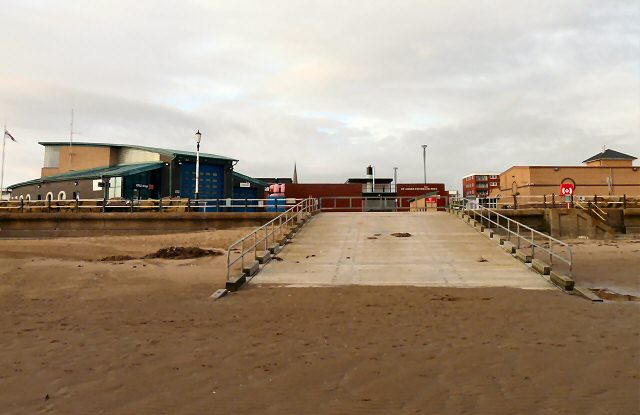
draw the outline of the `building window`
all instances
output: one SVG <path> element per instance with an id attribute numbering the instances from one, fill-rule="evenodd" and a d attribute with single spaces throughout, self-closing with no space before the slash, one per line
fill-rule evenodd
<path id="1" fill-rule="evenodd" d="M 53 199 L 53 194 L 52 192 L 48 192 L 45 199 L 48 201 L 54 200 Z"/>
<path id="2" fill-rule="evenodd" d="M 65 191 L 60 191 L 58 194 L 58 198 L 56 199 L 61 200 L 66 200 L 66 195 Z"/>
<path id="3" fill-rule="evenodd" d="M 60 152 L 60 147 L 56 146 L 45 146 L 44 167 L 47 168 L 59 168 Z"/>
<path id="4" fill-rule="evenodd" d="M 491 174 L 490 179 L 498 179 L 498 176 L 496 175 L 492 175 Z"/>
<path id="5" fill-rule="evenodd" d="M 30 202 L 31 198 L 30 194 L 27 194 L 25 198 L 28 202 L 29 200 Z"/>
<path id="6" fill-rule="evenodd" d="M 122 177 L 114 177 L 109 179 L 109 198 L 118 198 L 122 197 Z"/>
<path id="7" fill-rule="evenodd" d="M 495 187 L 499 184 L 496 182 L 491 182 L 490 185 L 491 187 Z"/>

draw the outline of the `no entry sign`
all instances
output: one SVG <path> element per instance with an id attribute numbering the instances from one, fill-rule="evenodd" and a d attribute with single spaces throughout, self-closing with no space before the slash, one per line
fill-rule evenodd
<path id="1" fill-rule="evenodd" d="M 565 196 L 569 196 L 573 195 L 575 187 L 572 183 L 562 183 L 560 186 L 560 194 Z"/>

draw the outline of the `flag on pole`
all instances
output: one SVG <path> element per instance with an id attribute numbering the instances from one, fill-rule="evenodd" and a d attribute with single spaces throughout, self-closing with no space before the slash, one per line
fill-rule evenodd
<path id="1" fill-rule="evenodd" d="M 17 140 L 8 132 L 6 128 L 5 127 L 4 133 L 5 137 L 6 137 L 10 138 L 13 142 L 17 142 Z"/>

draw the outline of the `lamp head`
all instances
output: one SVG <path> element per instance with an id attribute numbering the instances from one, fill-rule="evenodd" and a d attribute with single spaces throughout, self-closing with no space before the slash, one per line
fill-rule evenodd
<path id="1" fill-rule="evenodd" d="M 199 128 L 195 135 L 196 140 L 197 144 L 200 144 L 201 140 L 201 134 L 199 130 Z"/>

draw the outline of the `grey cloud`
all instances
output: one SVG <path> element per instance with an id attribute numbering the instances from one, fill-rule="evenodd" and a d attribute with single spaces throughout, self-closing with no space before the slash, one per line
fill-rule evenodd
<path id="1" fill-rule="evenodd" d="M 290 175 L 295 160 L 303 180 L 337 182 L 361 174 L 365 165 L 374 163 L 382 175 L 392 175 L 392 167 L 399 166 L 402 181 L 422 180 L 421 143 L 429 144 L 429 178 L 459 189 L 461 175 L 480 170 L 502 171 L 513 164 L 573 164 L 597 152 L 602 144 L 636 155 L 640 152 L 640 6 L 636 1 L 546 0 L 535 2 L 493 1 L 368 1 L 347 2 L 255 1 L 212 2 L 194 1 L 180 3 L 97 1 L 3 2 L 3 23 L 0 27 L 0 45 L 6 58 L 0 67 L 0 118 L 23 140 L 11 149 L 6 178 L 9 183 L 37 176 L 43 151 L 33 142 L 40 138 L 65 139 L 68 135 L 69 109 L 76 108 L 79 139 L 190 148 L 194 129 L 204 131 L 203 149 L 240 158 L 239 170 L 254 175 Z"/>

